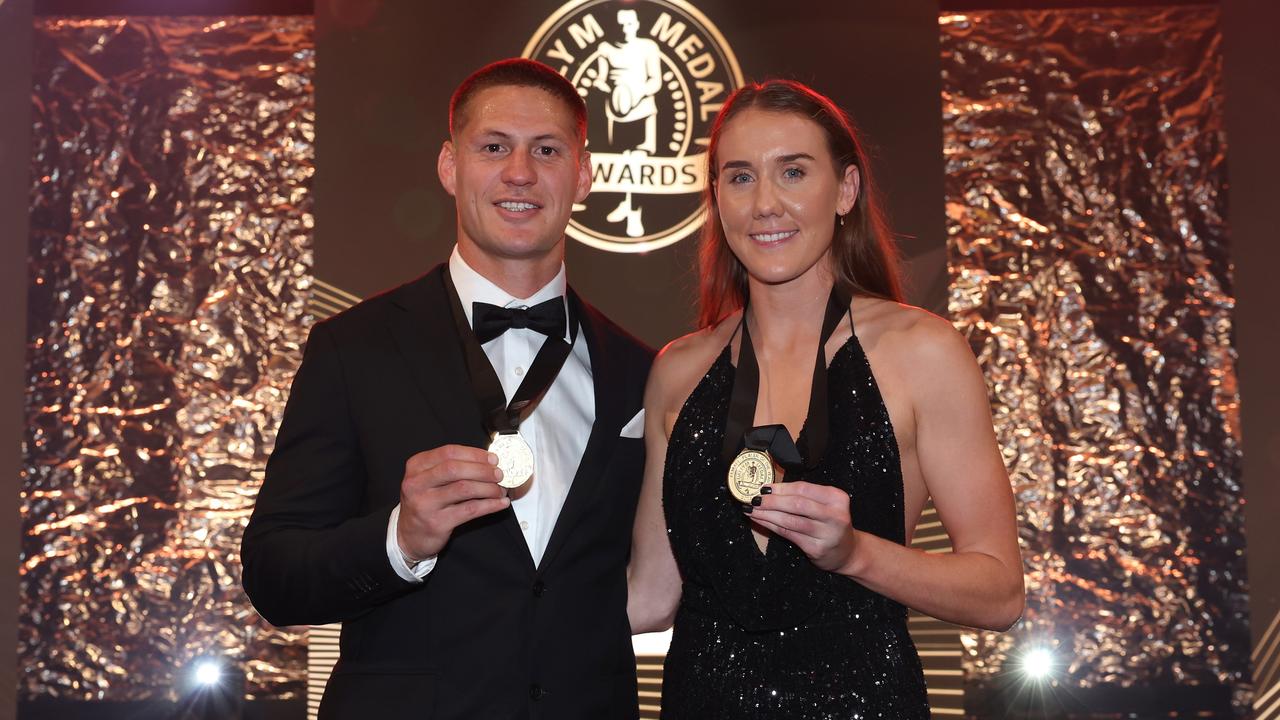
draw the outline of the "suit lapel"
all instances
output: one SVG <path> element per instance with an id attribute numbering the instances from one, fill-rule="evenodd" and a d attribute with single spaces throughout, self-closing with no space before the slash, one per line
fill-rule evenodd
<path id="1" fill-rule="evenodd" d="M 408 369 L 440 424 L 446 430 L 449 442 L 484 447 L 486 443 L 478 402 L 472 397 L 465 361 L 447 305 L 448 301 L 441 278 L 444 265 L 436 268 L 419 280 L 394 290 L 393 303 L 403 311 L 393 318 L 391 329 L 397 346 Z"/>
<path id="2" fill-rule="evenodd" d="M 594 389 L 595 419 L 580 463 L 538 568 L 539 573 L 548 567 L 562 548 L 573 529 L 591 506 L 603 483 L 604 471 L 625 420 L 622 389 L 625 381 L 625 370 L 613 348 L 614 339 L 608 332 L 606 324 L 598 312 L 581 301 L 570 288 L 569 295 L 581 324 L 588 348 Z"/>
<path id="3" fill-rule="evenodd" d="M 472 392 L 464 356 L 448 305 L 453 300 L 447 295 L 442 279 L 445 266 L 440 264 L 423 278 L 394 290 L 393 303 L 402 310 L 392 319 L 391 330 L 400 353 L 432 412 L 446 432 L 447 442 L 484 448 L 488 442 L 479 405 Z M 534 572 L 533 560 L 513 509 L 501 511 L 501 523 L 530 575 Z"/>

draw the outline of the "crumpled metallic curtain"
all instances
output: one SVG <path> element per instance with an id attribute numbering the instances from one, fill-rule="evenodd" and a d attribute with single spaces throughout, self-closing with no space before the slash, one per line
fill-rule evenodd
<path id="1" fill-rule="evenodd" d="M 1060 682 L 1069 686 L 1220 683 L 1236 687 L 1235 703 L 1244 713 L 1249 695 L 1249 645 L 1238 396 L 1232 335 L 1233 296 L 1227 234 L 1221 40 L 1216 6 L 1177 8 L 979 12 L 941 17 L 951 316 L 970 340 L 990 383 L 995 422 L 1018 500 L 1028 594 L 1027 615 L 1009 634 L 967 634 L 965 668 L 969 681 L 989 681 L 1037 644 L 1054 649 Z"/>
<path id="2" fill-rule="evenodd" d="M 130 700 L 170 697 L 189 661 L 205 654 L 225 658 L 245 672 L 249 697 L 290 697 L 303 692 L 305 657 L 302 632 L 273 630 L 258 618 L 241 590 L 238 549 L 310 321 L 304 307 L 311 281 L 314 44 L 310 17 L 42 19 L 37 22 L 33 96 L 35 124 L 32 162 L 27 427 L 22 488 L 21 610 L 19 624 L 19 698 Z"/>

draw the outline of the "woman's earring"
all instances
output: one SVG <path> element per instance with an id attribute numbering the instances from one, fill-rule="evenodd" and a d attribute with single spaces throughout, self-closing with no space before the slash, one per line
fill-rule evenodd
<path id="1" fill-rule="evenodd" d="M 842 214 L 838 214 L 838 218 L 839 226 L 842 227 L 844 226 L 845 216 Z"/>

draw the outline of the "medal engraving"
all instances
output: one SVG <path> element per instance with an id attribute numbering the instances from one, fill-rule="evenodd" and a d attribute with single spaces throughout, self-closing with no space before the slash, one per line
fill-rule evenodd
<path id="1" fill-rule="evenodd" d="M 488 450 L 498 456 L 498 466 L 504 475 L 498 484 L 502 487 L 510 489 L 519 487 L 529 480 L 534 471 L 534 458 L 531 448 L 519 433 L 495 433 Z"/>
<path id="2" fill-rule="evenodd" d="M 753 498 L 759 495 L 760 488 L 774 481 L 774 469 L 772 460 L 768 454 L 759 450 L 744 449 L 731 463 L 728 473 L 728 488 L 735 499 L 742 503 L 750 503 Z"/>

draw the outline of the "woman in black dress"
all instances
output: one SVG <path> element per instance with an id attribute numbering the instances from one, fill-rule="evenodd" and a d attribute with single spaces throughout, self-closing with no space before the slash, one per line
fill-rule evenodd
<path id="1" fill-rule="evenodd" d="M 629 613 L 634 633 L 675 627 L 664 671 L 663 718 L 928 718 L 929 712 L 921 666 L 905 626 L 907 606 L 951 623 L 994 629 L 1008 628 L 1021 615 L 1024 595 L 1011 489 L 993 432 L 985 382 L 966 342 L 947 321 L 902 303 L 894 247 L 875 200 L 868 165 L 850 121 L 830 100 L 797 83 L 777 80 L 741 88 L 728 100 L 713 128 L 709 144 L 708 217 L 701 248 L 701 330 L 671 343 L 655 362 L 646 393 L 647 468 L 636 521 L 630 579 Z M 908 547 L 910 531 L 931 496 L 952 542 L 953 552 L 931 555 Z"/>

